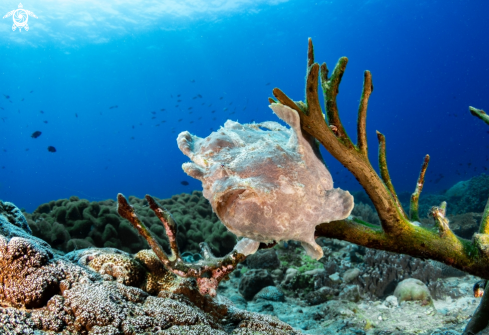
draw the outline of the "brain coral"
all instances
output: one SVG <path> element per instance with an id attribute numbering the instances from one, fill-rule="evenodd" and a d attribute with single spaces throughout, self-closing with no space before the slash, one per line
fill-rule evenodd
<path id="1" fill-rule="evenodd" d="M 31 214 L 24 213 L 31 228 L 33 235 L 46 241 L 54 248 L 66 252 L 92 247 L 103 247 L 118 248 L 130 253 L 136 253 L 141 250 L 149 248 L 146 242 L 129 223 L 118 215 L 115 200 L 109 200 L 93 202 L 73 196 L 68 199 L 62 199 L 41 205 Z M 161 205 L 171 212 L 178 225 L 178 243 L 181 250 L 196 253 L 200 251 L 199 243 L 204 241 L 208 243 L 214 253 L 219 256 L 225 255 L 232 250 L 236 242 L 236 237 L 220 224 L 208 201 L 202 196 L 202 192 L 195 191 L 191 194 L 182 193 L 167 199 L 156 199 Z M 130 196 L 129 201 L 145 224 L 154 234 L 161 245 L 168 250 L 168 241 L 163 227 L 152 211 L 148 208 L 146 200 Z M 26 222 L 25 226 L 29 228 Z"/>
<path id="2" fill-rule="evenodd" d="M 190 176 L 202 181 L 205 196 L 210 202 L 216 214 L 232 233 L 261 242 L 292 240 L 300 241 L 310 256 L 317 259 L 323 255 L 322 249 L 316 243 L 314 237 L 315 228 L 318 224 L 346 218 L 353 208 L 353 198 L 349 192 L 333 188 L 332 177 L 311 142 L 303 136 L 300 125 L 299 115 L 289 107 L 273 103 L 271 107 L 276 114 L 292 128 L 289 129 L 275 122 L 269 121 L 257 124 L 242 124 L 228 120 L 220 130 L 212 133 L 206 138 L 200 138 L 187 132 L 180 133 L 177 140 L 180 150 L 191 159 L 194 163 L 184 163 L 182 168 Z"/>

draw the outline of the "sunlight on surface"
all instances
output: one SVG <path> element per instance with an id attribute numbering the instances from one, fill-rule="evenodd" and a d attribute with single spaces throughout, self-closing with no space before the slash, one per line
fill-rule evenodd
<path id="1" fill-rule="evenodd" d="M 35 14 L 37 18 L 29 16 L 29 25 L 34 29 L 28 30 L 29 35 L 22 34 L 23 30 L 18 34 L 6 34 L 12 30 L 12 16 L 4 18 L 0 27 L 0 43 L 10 42 L 36 45 L 52 41 L 65 44 L 78 43 L 82 41 L 92 43 L 106 43 L 112 38 L 148 30 L 173 30 L 180 29 L 197 20 L 214 21 L 236 13 L 247 14 L 258 13 L 263 7 L 279 5 L 289 0 L 215 0 L 211 1 L 199 0 L 165 0 L 161 1 L 125 0 L 101 1 L 87 0 L 83 1 L 65 0 L 46 0 L 41 2 L 23 2 L 23 8 Z M 18 4 L 13 7 L 14 2 L 0 4 L 0 12 L 2 16 L 17 8 Z"/>

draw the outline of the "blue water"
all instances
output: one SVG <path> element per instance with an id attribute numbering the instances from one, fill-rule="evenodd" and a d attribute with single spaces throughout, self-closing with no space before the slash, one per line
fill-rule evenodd
<path id="1" fill-rule="evenodd" d="M 177 149 L 176 136 L 185 129 L 203 138 L 230 119 L 242 122 L 278 120 L 269 108 L 267 99 L 276 86 L 295 100 L 303 100 L 308 36 L 314 40 L 316 62 L 326 62 L 331 70 L 340 56 L 347 56 L 350 60 L 340 88 L 339 105 L 342 120 L 351 137 L 355 139 L 356 117 L 364 70 L 371 70 L 375 88 L 370 101 L 367 120 L 370 160 L 377 166 L 377 129 L 386 135 L 389 170 L 397 191 L 413 191 L 424 155 L 432 155 L 424 192 L 440 192 L 461 180 L 466 180 L 485 171 L 488 158 L 489 127 L 468 113 L 468 105 L 489 109 L 488 80 L 489 76 L 488 1 L 341 0 L 321 1 L 214 1 L 212 6 L 206 0 L 146 2 L 83 1 L 80 5 L 55 0 L 23 2 L 24 7 L 39 18 L 28 17 L 29 31 L 12 31 L 12 16 L 0 21 L 0 198 L 31 211 L 44 202 L 74 195 L 91 200 L 114 198 L 118 192 L 140 197 L 147 193 L 161 198 L 202 188 L 199 182 L 189 177 L 181 170 L 181 164 L 189 160 Z M 324 156 L 338 187 L 354 191 L 362 188 L 347 171 L 329 155 Z M 18 1 L 1 1 L 1 16 L 18 7 Z M 34 130 L 43 132 L 37 139 L 30 138 Z M 54 146 L 57 152 L 48 152 L 48 146 Z"/>

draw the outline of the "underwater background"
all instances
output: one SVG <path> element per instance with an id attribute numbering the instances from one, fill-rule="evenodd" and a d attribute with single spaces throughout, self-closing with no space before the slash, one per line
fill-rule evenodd
<path id="1" fill-rule="evenodd" d="M 341 55 L 350 58 L 338 98 L 341 119 L 355 142 L 358 104 L 365 70 L 371 70 L 375 89 L 369 103 L 367 126 L 371 163 L 377 163 L 376 129 L 386 135 L 389 170 L 397 192 L 413 192 L 424 154 L 430 154 L 431 158 L 423 194 L 442 192 L 458 182 L 479 175 L 487 170 L 489 129 L 468 112 L 468 106 L 488 109 L 489 42 L 488 1 L 339 0 L 327 1 L 170 1 L 91 1 L 75 2 L 47 0 L 22 2 L 23 7 L 38 16 L 28 18 L 29 30 L 12 30 L 12 17 L 1 19 L 0 25 L 0 199 L 11 202 L 31 213 L 42 203 L 75 195 L 93 201 L 115 199 L 117 192 L 140 197 L 147 193 L 160 198 L 201 189 L 200 182 L 189 177 L 182 171 L 181 164 L 189 160 L 177 149 L 176 137 L 184 129 L 204 138 L 229 119 L 243 122 L 280 121 L 267 106 L 274 87 L 278 87 L 295 100 L 303 100 L 308 36 L 314 40 L 316 60 L 332 69 Z M 337 187 L 357 192 L 361 187 L 349 173 L 327 153 L 323 154 Z M 1 1 L 1 16 L 19 7 L 18 1 Z"/>

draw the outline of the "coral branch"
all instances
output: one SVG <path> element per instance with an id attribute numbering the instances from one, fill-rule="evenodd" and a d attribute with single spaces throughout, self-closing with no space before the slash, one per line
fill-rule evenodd
<path id="1" fill-rule="evenodd" d="M 483 216 L 481 220 L 479 232 L 483 234 L 489 234 L 489 200 L 488 200 L 484 209 Z"/>
<path id="2" fill-rule="evenodd" d="M 321 236 L 343 240 L 360 245 L 371 248 L 406 254 L 424 259 L 431 259 L 443 262 L 461 270 L 476 274 L 484 278 L 489 278 L 489 269 L 486 264 L 488 257 L 483 253 L 479 251 L 479 247 L 475 245 L 470 241 L 458 238 L 450 231 L 442 236 L 437 232 L 422 228 L 413 226 L 413 232 L 401 234 L 393 238 L 386 234 L 377 227 L 356 219 L 354 221 L 345 219 L 322 224 L 317 226 L 315 234 Z M 483 245 L 488 246 L 487 241 L 483 241 Z"/>
<path id="3" fill-rule="evenodd" d="M 272 92 L 273 92 L 273 94 L 277 99 L 280 103 L 293 109 L 299 112 L 301 112 L 302 111 L 294 101 L 293 101 L 287 96 L 279 89 L 278 88 L 274 88 Z M 272 102 L 276 102 L 273 99 L 269 98 L 269 102 L 274 103 Z"/>
<path id="4" fill-rule="evenodd" d="M 302 129 L 315 138 L 341 163 L 350 171 L 365 189 L 377 210 L 385 233 L 395 235 L 404 230 L 410 230 L 411 226 L 400 212 L 398 206 L 381 180 L 362 151 L 352 144 L 346 134 L 339 118 L 336 102 L 336 98 L 340 81 L 346 67 L 347 59 L 341 58 L 335 68 L 329 80 L 326 64 L 321 65 L 321 83 L 326 101 L 326 113 L 329 124 L 325 121 L 320 105 L 315 103 L 313 108 L 311 103 L 319 100 L 311 95 L 317 94 L 317 73 L 318 64 L 314 63 L 308 69 L 306 92 L 307 103 L 293 101 L 277 88 L 272 91 L 274 95 L 280 103 L 288 106 L 299 113 Z M 310 51 L 308 59 L 312 60 Z M 368 88 L 368 78 L 365 84 Z"/>
<path id="5" fill-rule="evenodd" d="M 357 146 L 359 151 L 367 158 L 368 156 L 368 151 L 366 132 L 366 120 L 367 110 L 369 98 L 373 90 L 372 77 L 370 71 L 364 71 L 364 80 L 362 94 L 358 111 L 357 128 Z"/>
<path id="6" fill-rule="evenodd" d="M 325 98 L 326 114 L 329 125 L 335 126 L 338 130 L 337 137 L 343 141 L 349 147 L 354 147 L 343 126 L 339 116 L 336 99 L 339 92 L 339 86 L 347 64 L 349 60 L 345 57 L 340 58 L 333 71 L 330 78 L 327 78 L 328 70 L 325 63 L 322 67 L 326 73 L 321 76 L 321 84 Z M 310 80 L 308 75 L 307 98 L 311 100 L 312 91 L 309 84 Z M 317 86 L 317 79 L 314 85 Z M 317 93 L 317 87 L 316 89 L 316 95 Z"/>
<path id="7" fill-rule="evenodd" d="M 117 197 L 118 203 L 118 207 L 117 209 L 120 216 L 126 219 L 137 229 L 139 234 L 145 238 L 151 248 L 163 264 L 166 265 L 170 262 L 167 255 L 161 246 L 151 234 L 145 225 L 140 221 L 135 212 L 133 207 L 129 204 L 123 195 L 119 193 Z"/>
<path id="8" fill-rule="evenodd" d="M 410 208 L 410 220 L 413 221 L 419 221 L 418 203 L 420 194 L 422 190 L 424 183 L 424 178 L 428 165 L 430 159 L 430 155 L 426 155 L 424 159 L 424 160 L 416 186 L 414 193 L 411 195 Z"/>
<path id="9" fill-rule="evenodd" d="M 309 115 L 323 115 L 319 101 L 318 96 L 318 87 L 317 87 L 319 72 L 319 65 L 315 63 L 308 69 L 307 79 L 306 84 L 306 109 Z"/>
<path id="10" fill-rule="evenodd" d="M 161 209 L 154 200 L 153 198 L 148 195 L 144 196 L 148 202 L 149 206 L 162 223 L 166 231 L 169 240 L 170 248 L 172 252 L 172 257 L 169 259 L 173 261 L 180 257 L 179 249 L 178 249 L 176 237 L 177 233 L 176 223 L 170 213 Z"/>
<path id="11" fill-rule="evenodd" d="M 310 39 L 309 37 L 308 42 L 308 68 L 312 65 L 314 64 L 314 50 L 311 37 Z"/>
<path id="12" fill-rule="evenodd" d="M 475 116 L 479 118 L 485 122 L 487 124 L 489 124 L 489 117 L 483 110 L 472 107 L 469 107 L 470 113 Z"/>
<path id="13" fill-rule="evenodd" d="M 386 153 L 386 143 L 384 135 L 377 131 L 377 136 L 379 143 L 379 152 L 378 156 L 379 160 L 379 166 L 380 174 L 384 183 L 388 189 L 396 205 L 397 210 L 403 215 L 403 218 L 407 219 L 406 213 L 405 213 L 403 208 L 399 201 L 390 177 L 387 166 Z"/>
<path id="14" fill-rule="evenodd" d="M 314 60 L 312 41 L 309 41 L 307 78 L 306 83 L 306 102 L 293 101 L 277 88 L 273 92 L 279 102 L 297 111 L 300 119 L 302 129 L 320 142 L 330 154 L 348 169 L 360 183 L 372 201 L 379 215 L 382 229 L 356 219 L 335 221 L 317 225 L 315 235 L 341 239 L 368 247 L 389 251 L 408 254 L 415 257 L 428 258 L 443 262 L 456 268 L 489 279 L 489 234 L 485 234 L 489 229 L 489 204 L 481 228 L 481 233 L 474 236 L 473 242 L 457 237 L 449 228 L 445 214 L 446 204 L 433 208 L 432 214 L 437 224 L 437 231 L 411 224 L 400 204 L 390 178 L 387 166 L 385 147 L 385 137 L 378 132 L 380 176 L 370 164 L 367 154 L 366 125 L 366 114 L 368 99 L 372 91 L 371 74 L 367 71 L 364 75 L 364 85 L 358 115 L 358 123 L 357 127 L 358 141 L 357 145 L 352 145 L 340 121 L 336 100 L 339 85 L 348 60 L 344 57 L 339 60 L 330 78 L 328 78 L 328 70 L 324 62 L 320 67 Z M 412 218 L 416 219 L 419 215 L 417 211 L 417 203 L 422 187 L 429 156 L 426 156 L 412 201 Z M 318 102 L 316 85 L 319 78 L 326 101 L 326 122 Z M 489 121 L 484 112 L 471 108 L 471 112 L 485 121 Z M 322 73 L 317 74 L 319 67 Z"/>
<path id="15" fill-rule="evenodd" d="M 172 253 L 171 257 L 168 256 L 144 224 L 140 221 L 135 212 L 122 194 L 118 194 L 118 213 L 129 221 L 148 242 L 153 251 L 165 267 L 173 273 L 182 277 L 191 277 L 196 278 L 200 293 L 215 296 L 219 282 L 226 278 L 246 256 L 238 252 L 236 249 L 227 255 L 221 258 L 214 257 L 206 243 L 200 243 L 204 259 L 195 263 L 187 263 L 181 258 L 176 241 L 176 225 L 170 213 L 163 209 L 148 195 L 145 196 L 151 208 L 164 226 L 168 236 Z"/>

